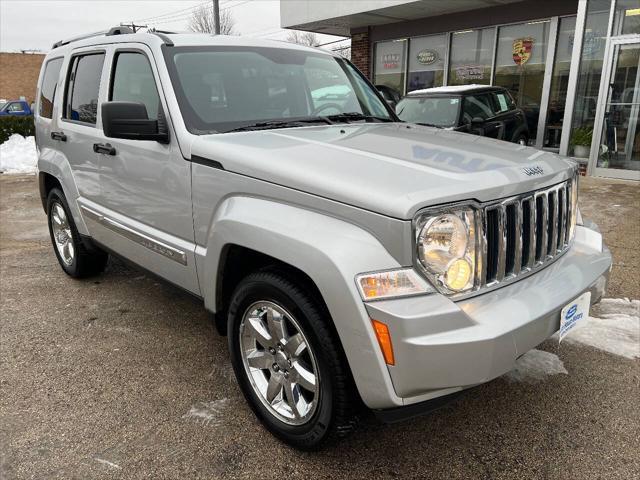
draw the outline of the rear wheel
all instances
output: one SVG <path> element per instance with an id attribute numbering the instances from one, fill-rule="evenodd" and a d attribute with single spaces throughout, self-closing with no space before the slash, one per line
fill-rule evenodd
<path id="1" fill-rule="evenodd" d="M 75 278 L 80 278 L 95 275 L 103 271 L 108 259 L 108 255 L 97 247 L 90 250 L 83 244 L 72 217 L 64 194 L 60 189 L 54 188 L 49 193 L 47 201 L 48 226 L 54 251 L 60 265 L 67 274 Z"/>
<path id="2" fill-rule="evenodd" d="M 306 291 L 277 273 L 265 271 L 251 274 L 240 283 L 233 295 L 229 311 L 229 346 L 233 365 L 241 390 L 256 415 L 275 436 L 295 447 L 308 450 L 316 449 L 331 437 L 342 436 L 353 429 L 355 422 L 352 382 L 336 334 L 330 326 L 330 318 Z"/>

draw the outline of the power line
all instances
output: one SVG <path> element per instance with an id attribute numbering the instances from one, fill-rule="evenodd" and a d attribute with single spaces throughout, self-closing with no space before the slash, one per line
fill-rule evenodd
<path id="1" fill-rule="evenodd" d="M 144 18 L 136 20 L 137 22 L 148 21 L 163 19 L 165 17 L 174 16 L 179 13 L 182 12 L 193 10 L 206 4 L 209 4 L 209 0 L 201 3 L 185 8 L 177 10 L 154 16 Z"/>

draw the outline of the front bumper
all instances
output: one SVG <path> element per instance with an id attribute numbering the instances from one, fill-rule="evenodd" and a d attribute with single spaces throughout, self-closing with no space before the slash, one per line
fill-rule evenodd
<path id="1" fill-rule="evenodd" d="M 406 406 L 444 395 L 491 380 L 511 370 L 519 357 L 545 340 L 559 329 L 561 308 L 587 290 L 592 292 L 592 302 L 598 301 L 604 294 L 612 261 L 610 253 L 602 243 L 602 235 L 589 228 L 578 226 L 574 243 L 568 252 L 540 272 L 497 290 L 455 303 L 443 295 L 434 295 L 367 303 L 366 308 L 369 316 L 388 325 L 393 343 L 396 366 L 387 366 L 395 392 Z"/>

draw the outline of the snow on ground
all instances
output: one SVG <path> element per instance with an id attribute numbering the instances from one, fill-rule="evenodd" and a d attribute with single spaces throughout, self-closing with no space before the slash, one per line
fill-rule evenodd
<path id="1" fill-rule="evenodd" d="M 224 409 L 228 406 L 229 400 L 230 399 L 225 398 L 207 402 L 199 402 L 192 406 L 189 411 L 181 418 L 190 419 L 195 419 L 207 425 L 211 425 L 215 426 L 220 424 Z"/>
<path id="2" fill-rule="evenodd" d="M 0 145 L 0 173 L 17 174 L 36 173 L 37 156 L 34 136 L 26 137 L 26 138 L 18 134 L 13 134 L 9 139 Z"/>
<path id="3" fill-rule="evenodd" d="M 533 349 L 523 355 L 517 360 L 515 368 L 505 375 L 507 379 L 513 381 L 532 382 L 541 381 L 551 375 L 564 374 L 568 373 L 562 362 L 557 355 L 544 351 Z"/>
<path id="4" fill-rule="evenodd" d="M 585 325 L 570 332 L 563 340 L 564 342 L 585 344 L 605 351 L 631 359 L 640 357 L 640 300 L 631 300 L 626 299 L 603 299 L 600 304 L 594 307 L 594 311 Z"/>

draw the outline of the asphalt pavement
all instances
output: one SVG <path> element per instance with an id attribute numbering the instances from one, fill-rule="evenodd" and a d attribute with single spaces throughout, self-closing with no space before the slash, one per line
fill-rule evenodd
<path id="1" fill-rule="evenodd" d="M 425 417 L 389 426 L 366 416 L 356 434 L 317 453 L 300 453 L 280 443 L 260 426 L 240 395 L 228 357 L 226 339 L 217 336 L 199 300 L 113 260 L 103 275 L 81 282 L 63 275 L 52 251 L 34 176 L 0 176 L 0 479 L 187 478 L 290 479 L 359 478 L 528 479 L 640 479 L 640 360 L 623 357 L 587 345 L 549 340 L 538 348 L 549 362 L 538 365 L 538 374 L 508 375 L 476 388 L 444 408 Z M 581 183 L 582 214 L 599 223 L 616 260 L 607 297 L 640 299 L 640 184 L 589 178 Z"/>

